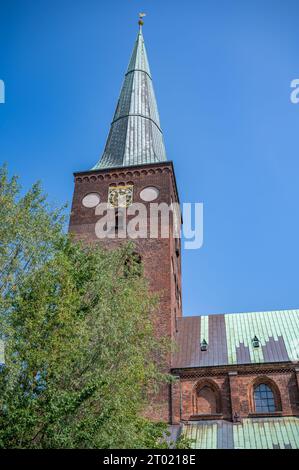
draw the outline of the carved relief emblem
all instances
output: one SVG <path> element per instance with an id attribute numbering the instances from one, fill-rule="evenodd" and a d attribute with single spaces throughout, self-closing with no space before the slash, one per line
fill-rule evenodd
<path id="1" fill-rule="evenodd" d="M 126 186 L 117 186 L 109 187 L 108 198 L 108 205 L 113 208 L 120 207 L 127 207 L 132 204 L 133 200 L 133 185 L 128 185 Z"/>

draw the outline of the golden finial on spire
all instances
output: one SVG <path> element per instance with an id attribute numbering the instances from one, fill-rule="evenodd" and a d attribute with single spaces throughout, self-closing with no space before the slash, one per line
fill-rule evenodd
<path id="1" fill-rule="evenodd" d="M 146 16 L 146 13 L 139 13 L 139 19 L 138 23 L 141 28 L 144 24 L 143 18 Z"/>

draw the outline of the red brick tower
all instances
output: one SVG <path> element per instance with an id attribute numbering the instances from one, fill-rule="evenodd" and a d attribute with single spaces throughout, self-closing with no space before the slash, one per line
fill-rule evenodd
<path id="1" fill-rule="evenodd" d="M 171 161 L 167 161 L 156 101 L 142 31 L 142 20 L 140 24 L 138 35 L 124 81 L 104 151 L 100 161 L 89 171 L 75 173 L 75 185 L 69 229 L 78 239 L 97 242 L 108 248 L 113 248 L 123 241 L 118 238 L 98 239 L 95 228 L 101 216 L 97 215 L 96 206 L 100 203 L 107 203 L 118 211 L 118 195 L 124 195 L 126 208 L 121 208 L 116 219 L 118 224 L 124 210 L 128 210 L 132 204 L 143 203 L 148 210 L 143 222 L 148 224 L 147 233 L 134 240 L 136 249 L 142 260 L 145 274 L 149 280 L 151 289 L 159 294 L 160 300 L 158 311 L 153 319 L 157 334 L 173 338 L 176 330 L 176 319 L 182 315 L 181 302 L 181 251 L 180 238 L 173 238 L 172 221 L 174 214 L 170 213 L 170 230 L 168 238 L 162 238 L 160 229 L 156 238 L 150 238 L 150 214 L 149 207 L 152 202 L 170 205 L 179 201 L 173 165 Z M 167 387 L 163 392 L 152 416 L 169 421 L 171 414 L 171 394 Z M 128 215 L 126 219 L 127 225 L 134 215 Z M 159 226 L 164 223 L 159 215 Z"/>

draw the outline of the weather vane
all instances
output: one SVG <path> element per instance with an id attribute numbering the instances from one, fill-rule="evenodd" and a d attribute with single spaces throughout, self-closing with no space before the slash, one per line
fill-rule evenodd
<path id="1" fill-rule="evenodd" d="M 144 23 L 143 19 L 146 15 L 146 13 L 139 13 L 139 19 L 138 23 L 140 27 L 144 25 Z"/>

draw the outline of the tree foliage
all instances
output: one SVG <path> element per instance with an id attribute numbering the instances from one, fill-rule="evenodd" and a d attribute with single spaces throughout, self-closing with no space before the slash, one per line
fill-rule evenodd
<path id="1" fill-rule="evenodd" d="M 119 448 L 166 447 L 162 437 L 166 427 L 162 424 L 154 424 L 142 417 L 143 408 L 147 405 L 148 390 L 153 390 L 169 378 L 160 372 L 154 357 L 164 358 L 168 345 L 154 338 L 151 316 L 157 301 L 149 294 L 146 282 L 140 273 L 133 247 L 129 244 L 112 251 L 104 251 L 96 245 L 86 246 L 73 242 L 63 231 L 64 221 L 62 213 L 49 207 L 39 185 L 35 185 L 25 196 L 20 196 L 20 189 L 16 177 L 9 180 L 6 169 L 2 168 L 0 175 L 0 267 L 1 273 L 0 332 L 5 343 L 5 364 L 0 373 L 0 448 Z"/>

